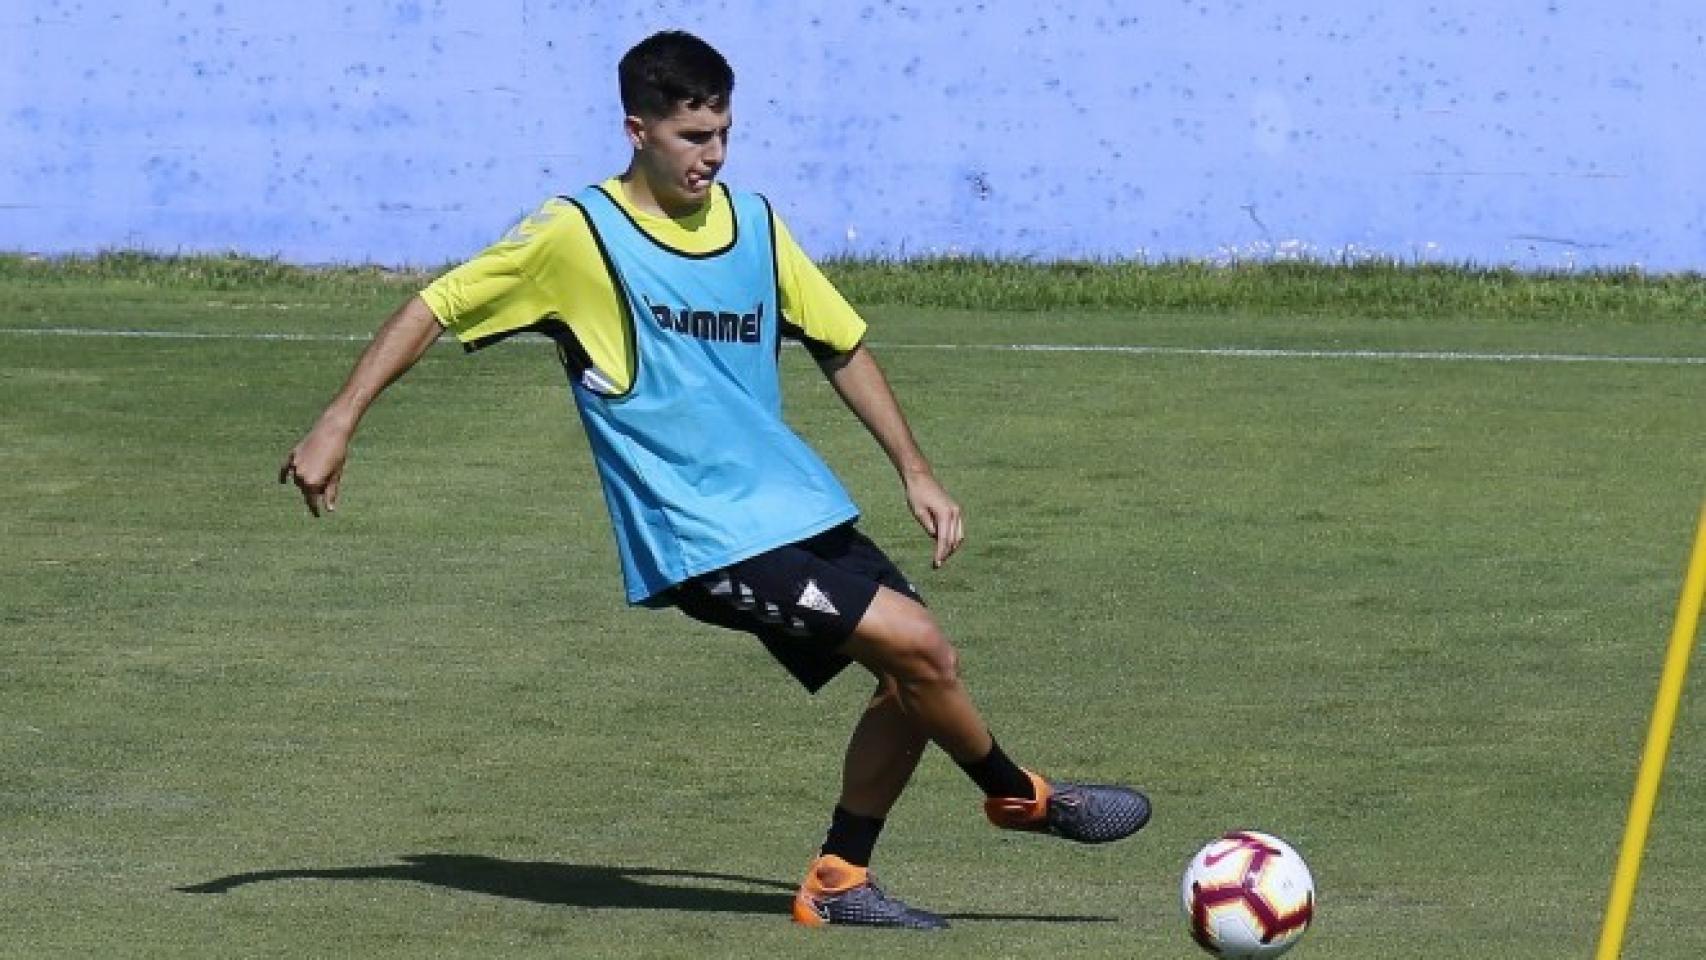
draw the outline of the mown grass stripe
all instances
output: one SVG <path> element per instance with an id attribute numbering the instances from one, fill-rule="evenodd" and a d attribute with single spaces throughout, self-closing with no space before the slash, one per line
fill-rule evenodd
<path id="1" fill-rule="evenodd" d="M 1224 347 L 1188 347 L 1149 345 L 1022 343 L 966 344 L 944 343 L 909 344 L 874 342 L 872 347 L 883 350 L 929 350 L 1191 356 L 1254 359 L 1312 359 L 1406 361 L 1436 361 L 1641 364 L 1650 365 L 1706 365 L 1706 357 L 1520 352 L 1485 352 L 1446 350 L 1403 350 Z M 133 339 L 254 341 L 259 342 L 368 342 L 370 335 L 263 332 L 168 331 L 54 327 L 50 328 L 0 328 L 0 334 Z"/>
<path id="2" fill-rule="evenodd" d="M 1605 318 L 1697 324 L 1706 318 L 1706 277 L 1697 271 L 1655 275 L 1637 268 L 1566 271 L 1519 271 L 1508 267 L 1369 259 L 1299 260 L 1280 258 L 1234 258 L 1223 261 L 1079 261 L 1042 262 L 982 257 L 940 257 L 899 261 L 827 257 L 820 266 L 851 301 L 862 306 L 919 307 L 989 311 L 1117 310 L 1135 313 L 1243 313 L 1287 316 L 1350 313 L 1393 319 L 1448 316 L 1542 320 Z M 450 265 L 414 270 L 393 270 L 375 266 L 305 267 L 276 260 L 237 256 L 174 257 L 132 252 L 115 252 L 95 256 L 45 258 L 0 252 L 0 282 L 19 290 L 99 284 L 128 295 L 166 290 L 252 293 L 258 290 L 313 292 L 317 295 L 399 297 L 418 290 Z"/>
<path id="3" fill-rule="evenodd" d="M 1185 347 L 1142 345 L 1112 345 L 1034 344 L 875 344 L 883 349 L 987 350 L 1025 352 L 1200 356 L 1260 359 L 1359 359 L 1382 360 L 1648 364 L 1669 365 L 1706 365 L 1706 357 L 1684 356 L 1644 356 L 1523 352 L 1485 352 L 1442 350 L 1400 350 L 1227 347 Z"/>

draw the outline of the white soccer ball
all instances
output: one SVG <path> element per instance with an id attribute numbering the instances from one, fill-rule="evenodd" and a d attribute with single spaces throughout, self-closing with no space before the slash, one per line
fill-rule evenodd
<path id="1" fill-rule="evenodd" d="M 1253 831 L 1235 831 L 1203 846 L 1187 867 L 1182 882 L 1183 906 L 1193 939 L 1209 953 L 1222 958 L 1272 958 L 1284 953 L 1300 939 L 1313 920 L 1315 903 L 1314 883 L 1307 865 L 1292 847 L 1274 836 Z"/>

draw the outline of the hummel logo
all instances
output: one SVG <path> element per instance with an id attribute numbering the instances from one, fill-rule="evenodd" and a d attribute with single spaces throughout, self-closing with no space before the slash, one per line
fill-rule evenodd
<path id="1" fill-rule="evenodd" d="M 828 597 L 818 586 L 814 580 L 808 580 L 797 602 L 798 606 L 804 608 L 831 615 L 838 615 L 839 612 Z"/>

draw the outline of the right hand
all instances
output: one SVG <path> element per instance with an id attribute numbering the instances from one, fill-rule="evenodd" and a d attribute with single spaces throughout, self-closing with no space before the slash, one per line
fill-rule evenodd
<path id="1" fill-rule="evenodd" d="M 280 467 L 279 480 L 281 484 L 293 481 L 300 490 L 308 510 L 314 517 L 321 517 L 322 511 L 335 512 L 343 469 L 347 458 L 349 435 L 321 422 L 291 450 Z"/>
<path id="2" fill-rule="evenodd" d="M 344 387 L 325 409 L 308 434 L 290 451 L 279 469 L 279 483 L 295 481 L 312 516 L 335 510 L 349 445 L 363 412 L 388 385 L 410 369 L 438 338 L 441 326 L 428 304 L 417 294 L 404 303 L 386 322 L 362 354 Z"/>

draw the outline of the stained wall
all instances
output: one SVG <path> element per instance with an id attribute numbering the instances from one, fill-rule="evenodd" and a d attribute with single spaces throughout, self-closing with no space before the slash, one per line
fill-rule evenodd
<path id="1" fill-rule="evenodd" d="M 809 252 L 895 256 L 980 253 L 1022 257 L 1390 257 L 1550 267 L 1640 265 L 1653 270 L 1706 269 L 1706 7 L 1691 0 L 1441 0 L 1383 4 L 1337 0 L 1224 0 L 779 3 L 756 0 L 624 4 L 529 0 L 294 0 L 2 0 L 0 25 L 0 248 L 53 254 L 117 248 L 244 252 L 306 262 L 440 263 L 472 254 L 542 199 L 618 171 L 625 161 L 613 67 L 625 47 L 659 27 L 686 26 L 720 46 L 738 69 L 735 141 L 725 179 L 769 194 Z"/>

